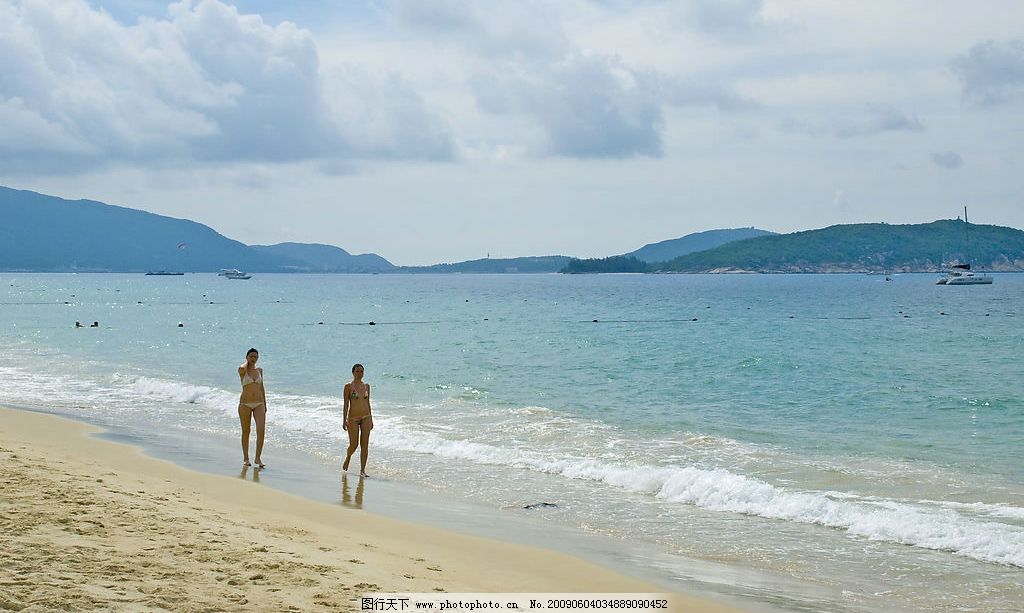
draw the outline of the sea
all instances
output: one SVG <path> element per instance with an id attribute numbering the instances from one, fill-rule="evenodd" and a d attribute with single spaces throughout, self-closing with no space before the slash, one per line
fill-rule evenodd
<path id="1" fill-rule="evenodd" d="M 103 426 L 114 437 L 189 468 L 253 479 L 240 465 L 237 370 L 250 346 L 259 349 L 268 395 L 266 470 L 256 474 L 260 486 L 279 487 L 325 502 L 577 554 L 672 590 L 696 592 L 756 611 L 1021 611 L 1024 603 L 1024 274 L 995 274 L 991 286 L 936 286 L 936 275 L 297 275 L 256 274 L 249 280 L 231 280 L 212 274 L 0 274 L 0 404 L 54 413 Z M 341 390 L 355 362 L 365 365 L 375 420 L 366 482 L 340 472 L 348 435 L 341 429 Z"/>

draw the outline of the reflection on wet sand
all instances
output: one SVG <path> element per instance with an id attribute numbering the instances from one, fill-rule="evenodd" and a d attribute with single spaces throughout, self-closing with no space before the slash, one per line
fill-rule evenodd
<path id="1" fill-rule="evenodd" d="M 362 508 L 364 491 L 365 477 L 359 477 L 355 488 L 354 501 L 353 501 L 347 473 L 342 473 L 342 505 L 358 509 Z"/>
<path id="2" fill-rule="evenodd" d="M 250 468 L 249 466 L 243 466 L 240 475 L 239 473 L 239 478 L 244 480 L 248 479 L 248 475 Z M 259 468 L 254 468 L 252 478 L 251 480 L 256 483 L 260 482 L 259 481 L 260 473 L 261 472 Z"/>

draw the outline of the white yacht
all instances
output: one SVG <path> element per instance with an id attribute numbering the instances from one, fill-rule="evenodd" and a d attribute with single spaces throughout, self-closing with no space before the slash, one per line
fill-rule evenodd
<path id="1" fill-rule="evenodd" d="M 969 243 L 969 226 L 967 214 L 967 207 L 965 206 L 964 214 L 966 251 L 968 263 L 951 265 L 947 274 L 937 280 L 935 284 L 942 285 L 985 285 L 993 283 L 993 278 L 982 273 L 978 273 L 971 270 Z"/>
<path id="2" fill-rule="evenodd" d="M 222 269 L 218 276 L 224 276 L 225 278 L 232 279 L 246 280 L 251 278 L 251 275 L 237 269 Z"/>
<path id="3" fill-rule="evenodd" d="M 945 276 L 938 279 L 935 284 L 944 285 L 970 285 L 993 284 L 993 277 L 972 271 L 969 264 L 959 264 L 952 266 Z"/>

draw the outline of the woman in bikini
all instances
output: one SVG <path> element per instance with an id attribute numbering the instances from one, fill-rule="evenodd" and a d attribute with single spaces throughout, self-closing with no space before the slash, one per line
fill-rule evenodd
<path id="1" fill-rule="evenodd" d="M 255 367 L 259 357 L 259 352 L 252 347 L 246 354 L 246 361 L 237 369 L 241 381 L 242 389 L 238 409 L 238 413 L 242 427 L 241 444 L 243 452 L 243 466 L 250 466 L 249 457 L 249 439 L 252 419 L 256 424 L 257 437 L 255 457 L 255 466 L 261 469 L 266 467 L 261 460 L 261 454 L 264 442 L 266 412 L 267 408 L 263 378 L 263 369 Z"/>
<path id="2" fill-rule="evenodd" d="M 365 368 L 360 364 L 355 364 L 352 368 L 353 380 L 345 385 L 343 391 L 343 427 L 349 434 L 350 441 L 343 466 L 343 470 L 347 472 L 351 458 L 357 447 L 360 447 L 360 477 L 368 476 L 365 471 L 368 455 L 369 436 L 373 426 L 370 402 L 370 386 L 362 381 Z"/>

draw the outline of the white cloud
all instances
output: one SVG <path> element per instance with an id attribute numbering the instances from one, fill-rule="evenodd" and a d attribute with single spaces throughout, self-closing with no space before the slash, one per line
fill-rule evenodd
<path id="1" fill-rule="evenodd" d="M 688 5 L 692 18 L 700 29 L 705 32 L 714 35 L 734 39 L 740 39 L 751 36 L 766 23 L 762 14 L 763 0 L 694 0 Z"/>
<path id="2" fill-rule="evenodd" d="M 0 146 L 2 166 L 14 165 L 14 147 L 23 150 L 26 144 L 60 158 L 60 167 L 69 170 L 120 161 L 136 163 L 180 163 L 195 160 L 230 161 L 235 160 L 278 161 L 336 157 L 451 158 L 451 138 L 445 125 L 398 75 L 368 76 L 326 84 L 312 34 L 286 21 L 273 27 L 255 15 L 245 15 L 217 0 L 183 1 L 170 5 L 166 19 L 140 18 L 135 25 L 124 25 L 80 0 L 0 0 L 0 98 L 5 107 L 0 133 L 16 136 L 15 145 Z M 14 113 L 30 118 L 13 128 Z M 345 94 L 327 100 L 325 90 Z M 373 122 L 350 123 L 371 116 Z"/>
<path id="3" fill-rule="evenodd" d="M 961 81 L 964 94 L 970 101 L 984 105 L 992 105 L 1016 101 L 1024 101 L 1024 38 L 1018 38 L 1004 43 L 989 41 L 975 45 L 966 53 L 956 58 L 952 63 L 952 68 Z"/>
<path id="4" fill-rule="evenodd" d="M 783 120 L 780 125 L 783 132 L 801 134 L 811 136 L 831 136 L 842 139 L 871 136 L 887 132 L 923 132 L 925 127 L 915 115 L 909 115 L 893 107 L 886 105 L 869 105 L 856 116 L 845 115 L 824 120 L 812 120 L 789 118 Z"/>

